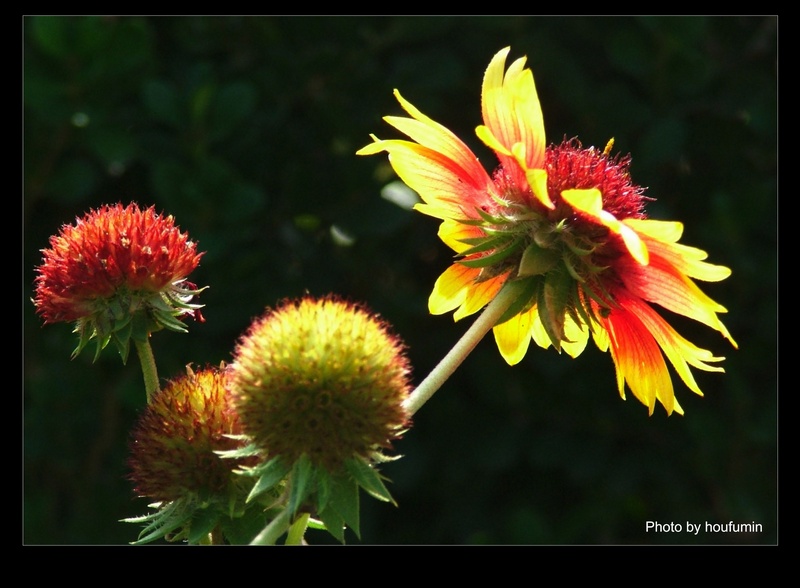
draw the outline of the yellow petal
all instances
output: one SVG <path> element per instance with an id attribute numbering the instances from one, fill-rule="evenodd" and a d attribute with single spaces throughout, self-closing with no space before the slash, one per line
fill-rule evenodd
<path id="1" fill-rule="evenodd" d="M 552 210 L 555 209 L 555 205 L 549 195 L 547 187 L 547 174 L 546 170 L 540 169 L 530 169 L 526 171 L 526 179 L 534 195 L 543 205 Z"/>
<path id="2" fill-rule="evenodd" d="M 467 225 L 450 219 L 446 219 L 440 224 L 438 235 L 443 242 L 456 252 L 459 253 L 472 247 L 463 241 L 466 239 L 484 237 L 485 235 L 481 229 L 473 225 Z"/>
<path id="3" fill-rule="evenodd" d="M 419 144 L 441 154 L 452 161 L 455 168 L 459 169 L 464 179 L 472 182 L 475 187 L 482 187 L 489 182 L 488 176 L 475 155 L 457 136 L 441 125 L 432 121 L 428 123 L 402 117 L 384 117 L 384 120 L 408 136 Z"/>
<path id="4" fill-rule="evenodd" d="M 475 187 L 475 184 L 455 162 L 436 151 L 409 141 L 393 140 L 387 140 L 372 144 L 388 152 L 390 162 L 396 173 L 409 187 L 417 192 L 427 206 L 417 204 L 416 209 L 439 218 L 475 218 L 475 208 L 485 201 L 487 189 Z M 486 182 L 490 181 L 486 175 Z"/>
<path id="5" fill-rule="evenodd" d="M 595 344 L 602 352 L 608 351 L 609 345 L 609 339 L 607 331 L 603 328 L 594 328 L 592 331 L 592 337 Z"/>
<path id="6" fill-rule="evenodd" d="M 626 219 L 625 223 L 632 228 L 641 236 L 645 235 L 659 241 L 668 242 L 677 242 L 683 234 L 683 223 L 676 221 L 663 221 L 648 219 Z"/>
<path id="7" fill-rule="evenodd" d="M 448 312 L 462 305 L 466 297 L 469 285 L 473 283 L 480 270 L 466 267 L 460 264 L 452 264 L 436 281 L 428 303 L 430 313 L 436 315 Z"/>
<path id="8" fill-rule="evenodd" d="M 567 339 L 562 342 L 562 348 L 570 357 L 575 358 L 579 356 L 584 350 L 588 341 L 589 331 L 585 325 L 575 322 L 568 313 L 565 317 L 564 328 L 564 335 Z M 535 343 L 541 347 L 546 349 L 553 344 L 543 325 L 539 316 L 538 311 L 535 307 L 531 312 L 533 318 L 530 330 L 531 335 Z"/>
<path id="9" fill-rule="evenodd" d="M 570 357 L 575 358 L 579 356 L 584 350 L 587 344 L 589 335 L 588 327 L 575 321 L 568 313 L 565 318 L 564 333 L 566 340 L 562 342 L 562 348 Z"/>
<path id="10" fill-rule="evenodd" d="M 678 243 L 659 241 L 644 235 L 644 240 L 648 249 L 654 254 L 666 260 L 679 271 L 690 277 L 705 281 L 714 282 L 723 280 L 731 275 L 731 270 L 727 267 L 708 263 L 704 261 L 708 255 L 703 250 Z"/>
<path id="11" fill-rule="evenodd" d="M 454 134 L 445 127 L 426 116 L 405 99 L 395 89 L 395 96 L 403 107 L 413 118 L 390 116 L 384 117 L 385 121 L 415 141 L 397 140 L 381 140 L 372 135 L 373 143 L 357 151 L 357 155 L 371 155 L 385 150 L 389 155 L 390 163 L 402 180 L 420 195 L 424 203 L 417 206 L 419 211 L 441 218 L 476 218 L 475 208 L 489 198 L 494 190 L 494 184 L 472 151 Z"/>
<path id="12" fill-rule="evenodd" d="M 552 343 L 548 334 L 544 327 L 538 312 L 538 308 L 534 307 L 532 310 L 532 317 L 531 336 L 535 343 L 544 349 L 547 349 Z"/>
<path id="13" fill-rule="evenodd" d="M 531 338 L 531 329 L 533 314 L 532 310 L 516 315 L 509 320 L 493 328 L 494 337 L 499 350 L 502 356 L 509 365 L 515 365 L 521 361 L 527 352 Z"/>
<path id="14" fill-rule="evenodd" d="M 500 158 L 505 167 L 509 167 L 503 159 L 508 157 L 506 153 L 512 152 L 516 144 L 523 144 L 525 152 L 524 169 L 544 169 L 546 141 L 541 107 L 536 89 L 532 72 L 524 67 L 527 59 L 523 57 L 514 61 L 504 73 L 505 63 L 510 47 L 505 47 L 494 56 L 485 72 L 482 89 L 482 112 L 484 124 L 490 132 L 506 150 Z"/>
<path id="15" fill-rule="evenodd" d="M 573 209 L 591 218 L 622 238 L 627 249 L 633 258 L 641 265 L 647 265 L 649 260 L 648 250 L 644 243 L 632 228 L 616 219 L 612 214 L 602 209 L 602 194 L 597 188 L 589 189 L 571 189 L 562 191 L 561 196 Z"/>

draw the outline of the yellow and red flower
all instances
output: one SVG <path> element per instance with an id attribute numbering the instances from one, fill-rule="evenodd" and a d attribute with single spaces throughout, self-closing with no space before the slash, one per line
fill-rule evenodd
<path id="1" fill-rule="evenodd" d="M 600 350 L 610 350 L 615 365 L 620 396 L 625 397 L 625 384 L 652 414 L 657 399 L 669 413 L 683 411 L 675 399 L 671 380 L 664 358 L 665 354 L 687 387 L 702 395 L 688 366 L 707 371 L 724 371 L 711 363 L 724 360 L 682 338 L 652 307 L 652 303 L 712 327 L 737 346 L 717 315 L 727 310 L 704 294 L 692 280 L 719 281 L 731 275 L 728 268 L 707 263 L 704 251 L 678 243 L 683 228 L 681 223 L 646 219 L 644 190 L 629 179 L 629 158 L 611 157 L 611 141 L 604 151 L 583 147 L 575 139 L 546 147 L 543 119 L 532 73 L 522 57 L 505 68 L 509 47 L 496 53 L 485 73 L 482 90 L 482 124 L 475 133 L 497 155 L 500 166 L 489 176 L 471 150 L 452 132 L 423 114 L 395 91 L 396 98 L 411 118 L 388 116 L 383 119 L 412 140 L 381 140 L 373 135 L 373 142 L 357 152 L 362 156 L 387 151 L 391 165 L 403 181 L 422 196 L 419 211 L 442 220 L 438 236 L 457 253 L 458 260 L 439 277 L 429 299 L 429 311 L 437 315 L 453 310 L 456 321 L 480 310 L 504 288 L 514 288 L 518 295 L 493 329 L 500 353 L 510 365 L 520 362 L 532 340 L 546 349 L 550 344 L 576 358 L 585 348 L 590 332 Z"/>
<path id="2" fill-rule="evenodd" d="M 92 338 L 97 338 L 98 352 L 113 339 L 126 359 L 130 338 L 146 338 L 151 332 L 163 328 L 185 332 L 185 325 L 178 319 L 186 314 L 202 321 L 201 306 L 189 302 L 201 291 L 185 279 L 199 264 L 202 253 L 197 253 L 195 244 L 175 225 L 173 217 L 158 215 L 152 207 L 143 210 L 133 203 L 128 205 L 106 205 L 85 215 L 74 224 L 63 226 L 58 234 L 50 237 L 50 247 L 43 250 L 43 262 L 37 269 L 34 303 L 45 323 L 75 322 L 81 340 L 73 355 L 77 355 Z"/>

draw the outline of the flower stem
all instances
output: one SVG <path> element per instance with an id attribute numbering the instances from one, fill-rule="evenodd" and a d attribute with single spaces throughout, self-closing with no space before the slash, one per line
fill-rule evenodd
<path id="1" fill-rule="evenodd" d="M 142 368 L 143 372 L 147 402 L 149 404 L 154 396 L 159 390 L 159 384 L 154 355 L 148 339 L 142 340 L 134 339 L 135 344 Z"/>
<path id="2" fill-rule="evenodd" d="M 291 509 L 287 507 L 278 514 L 251 542 L 250 545 L 275 545 L 277 540 L 291 525 Z"/>
<path id="3" fill-rule="evenodd" d="M 511 284 L 506 284 L 486 307 L 467 331 L 456 344 L 404 402 L 404 406 L 410 415 L 416 413 L 433 395 L 455 371 L 488 332 L 516 299 L 518 295 L 517 289 Z"/>

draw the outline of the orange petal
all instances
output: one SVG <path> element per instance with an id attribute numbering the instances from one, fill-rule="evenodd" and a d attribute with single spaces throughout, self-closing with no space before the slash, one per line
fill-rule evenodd
<path id="1" fill-rule="evenodd" d="M 653 336 L 685 384 L 694 392 L 703 396 L 689 368 L 689 364 L 701 370 L 724 372 L 722 368 L 708 365 L 704 362 L 723 361 L 723 357 L 715 357 L 708 351 L 697 347 L 681 336 L 659 315 L 647 304 L 640 300 L 633 298 L 625 298 L 617 300 L 629 311 L 635 313 L 645 327 Z"/>
<path id="2" fill-rule="evenodd" d="M 608 332 L 610 345 L 609 346 L 616 369 L 618 386 L 621 397 L 625 398 L 624 387 L 626 383 L 636 398 L 646 406 L 652 416 L 656 400 L 660 401 L 670 415 L 674 409 L 674 392 L 670 376 L 659 347 L 652 335 L 635 314 L 623 308 L 615 308 L 606 319 L 599 319 Z"/>
<path id="3" fill-rule="evenodd" d="M 454 320 L 457 321 L 478 311 L 491 301 L 495 297 L 506 280 L 508 276 L 508 272 L 504 274 L 488 280 L 476 282 L 469 287 L 463 303 L 454 313 Z M 478 278 L 476 273 L 475 278 Z"/>
<path id="4" fill-rule="evenodd" d="M 725 308 L 703 293 L 695 283 L 667 260 L 654 253 L 648 266 L 636 266 L 623 259 L 619 260 L 618 272 L 628 292 L 645 300 L 656 303 L 670 311 L 686 316 L 717 330 L 736 347 L 736 343 L 716 314 L 726 312 Z"/>

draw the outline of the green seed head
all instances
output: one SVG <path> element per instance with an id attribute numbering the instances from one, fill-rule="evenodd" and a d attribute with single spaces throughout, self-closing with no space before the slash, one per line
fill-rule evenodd
<path id="1" fill-rule="evenodd" d="M 340 470 L 345 460 L 355 457 L 370 458 L 381 449 L 391 447 L 391 441 L 399 436 L 408 425 L 408 416 L 402 405 L 410 390 L 410 368 L 401 342 L 381 319 L 359 306 L 331 297 L 321 299 L 305 298 L 294 301 L 286 301 L 277 309 L 270 309 L 253 323 L 238 345 L 230 372 L 231 388 L 244 431 L 271 456 L 278 456 L 293 464 L 305 454 L 314 465 L 332 472 Z"/>

